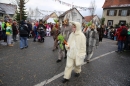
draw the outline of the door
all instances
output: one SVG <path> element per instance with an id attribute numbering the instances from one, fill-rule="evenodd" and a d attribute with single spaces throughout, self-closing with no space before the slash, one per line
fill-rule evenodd
<path id="1" fill-rule="evenodd" d="M 107 25 L 108 26 L 113 26 L 113 20 L 108 20 Z"/>

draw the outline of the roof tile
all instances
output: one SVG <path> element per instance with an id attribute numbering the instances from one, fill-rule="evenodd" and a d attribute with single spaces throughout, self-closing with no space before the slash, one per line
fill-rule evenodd
<path id="1" fill-rule="evenodd" d="M 104 4 L 102 8 L 105 8 L 116 5 L 117 6 L 124 5 L 125 4 L 129 4 L 130 7 L 130 0 L 105 0 Z"/>

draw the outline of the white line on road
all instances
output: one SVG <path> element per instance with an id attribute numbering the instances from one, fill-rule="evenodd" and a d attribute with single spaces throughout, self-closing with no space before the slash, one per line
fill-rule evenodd
<path id="1" fill-rule="evenodd" d="M 59 73 L 61 74 L 56 75 L 53 77 L 38 84 L 34 85 L 35 86 L 43 86 L 50 83 L 51 82 L 62 76 L 63 76 L 64 72 Z M 90 60 L 90 62 L 105 56 L 111 54 L 115 52 L 116 51 L 112 51 L 107 53 L 106 53 L 96 57 Z M 86 63 L 87 62 L 83 63 L 86 64 Z"/>

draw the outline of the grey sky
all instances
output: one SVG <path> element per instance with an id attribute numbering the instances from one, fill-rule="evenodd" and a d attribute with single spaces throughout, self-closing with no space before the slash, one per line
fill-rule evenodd
<path id="1" fill-rule="evenodd" d="M 29 9 L 29 8 L 34 9 L 37 7 L 41 10 L 45 10 L 52 11 L 56 10 L 57 11 L 65 11 L 70 9 L 72 7 L 69 7 L 65 5 L 61 4 L 57 1 L 53 0 L 28 0 L 30 1 L 26 4 L 26 8 Z M 74 3 L 72 4 L 74 5 L 84 7 L 89 7 L 90 6 L 90 2 L 94 0 L 60 0 L 70 4 Z M 102 7 L 104 3 L 105 0 L 95 0 L 96 4 L 96 9 L 95 14 L 96 14 L 101 17 L 102 15 Z M 86 11 L 80 11 L 83 16 L 91 15 L 90 14 L 88 10 Z M 14 0 L 0 0 L 1 3 L 11 3 L 12 1 L 16 1 Z M 46 14 L 46 13 L 47 12 L 43 13 Z"/>

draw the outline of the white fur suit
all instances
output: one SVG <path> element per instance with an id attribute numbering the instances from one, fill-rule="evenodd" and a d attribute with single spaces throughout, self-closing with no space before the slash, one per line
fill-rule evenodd
<path id="1" fill-rule="evenodd" d="M 75 74 L 76 73 L 80 73 L 81 71 L 81 65 L 83 64 L 86 53 L 86 40 L 85 36 L 81 30 L 81 24 L 78 22 L 72 22 L 74 21 L 70 22 L 76 26 L 76 31 L 71 33 L 67 42 L 68 44 L 69 45 L 65 45 L 65 46 L 67 50 L 67 60 L 65 69 L 64 74 L 64 79 L 69 79 L 71 77 L 71 73 L 74 67 Z M 68 48 L 69 47 L 71 48 Z"/>

